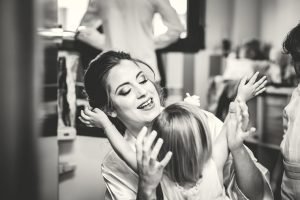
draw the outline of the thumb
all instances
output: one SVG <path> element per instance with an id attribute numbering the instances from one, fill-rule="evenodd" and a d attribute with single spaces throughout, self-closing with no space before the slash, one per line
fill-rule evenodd
<path id="1" fill-rule="evenodd" d="M 254 135 L 256 132 L 256 128 L 252 127 L 251 129 L 250 127 L 250 130 L 246 132 L 244 132 L 243 139 L 247 138 Z"/>
<path id="2" fill-rule="evenodd" d="M 237 108 L 236 103 L 235 102 L 231 102 L 229 106 L 229 111 L 228 116 L 229 114 L 229 119 L 231 119 L 235 117 L 236 116 Z"/>

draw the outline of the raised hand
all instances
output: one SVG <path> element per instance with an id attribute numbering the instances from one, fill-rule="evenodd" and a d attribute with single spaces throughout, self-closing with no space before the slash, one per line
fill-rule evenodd
<path id="1" fill-rule="evenodd" d="M 242 78 L 239 85 L 238 90 L 237 97 L 240 97 L 243 101 L 247 101 L 256 96 L 264 92 L 266 89 L 265 87 L 267 83 L 266 76 L 264 76 L 259 80 L 256 82 L 255 82 L 258 76 L 259 72 L 256 72 L 250 79 L 248 82 L 249 83 L 246 83 L 247 79 L 247 77 Z"/>
<path id="2" fill-rule="evenodd" d="M 249 120 L 246 114 L 243 118 L 242 114 L 244 112 L 241 108 L 241 107 L 246 105 L 240 105 L 236 102 L 232 102 L 230 105 L 229 109 L 228 118 L 226 122 L 227 134 L 227 140 L 228 146 L 231 152 L 232 152 L 239 149 L 244 146 L 243 145 L 244 140 L 255 132 L 255 128 L 250 128 L 250 130 L 247 130 L 248 122 Z"/>
<path id="3" fill-rule="evenodd" d="M 81 116 L 79 116 L 80 121 L 89 127 L 96 127 L 105 129 L 106 127 L 111 125 L 111 123 L 109 119 L 105 113 L 101 110 L 97 108 L 93 109 L 86 107 L 85 106 L 84 110 L 81 110 Z"/>
<path id="4" fill-rule="evenodd" d="M 143 188 L 144 190 L 153 192 L 161 181 L 163 174 L 163 170 L 170 160 L 172 156 L 172 152 L 168 152 L 162 160 L 158 162 L 157 157 L 158 155 L 163 143 L 163 141 L 160 137 L 152 149 L 153 143 L 157 135 L 156 131 L 152 131 L 149 136 L 145 138 L 148 129 L 144 127 L 139 134 L 137 138 L 136 145 L 136 155 L 138 168 L 139 180 L 139 186 Z"/>
<path id="5" fill-rule="evenodd" d="M 194 105 L 200 107 L 200 97 L 196 95 L 190 96 L 190 94 L 188 93 L 186 93 L 186 97 L 184 98 L 184 102 L 188 103 L 192 105 Z"/>

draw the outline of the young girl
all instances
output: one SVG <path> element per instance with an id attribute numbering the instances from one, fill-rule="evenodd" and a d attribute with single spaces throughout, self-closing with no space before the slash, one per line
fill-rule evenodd
<path id="1" fill-rule="evenodd" d="M 255 131 L 252 128 L 248 133 L 241 130 L 242 123 L 241 119 L 247 119 L 247 112 L 244 102 L 231 104 L 229 117 L 223 130 L 228 133 L 220 134 L 217 138 L 210 134 L 214 116 L 212 114 L 192 105 L 184 103 L 176 103 L 165 108 L 161 113 L 153 122 L 151 130 L 156 130 L 160 139 L 164 142 L 158 155 L 158 160 L 162 160 L 166 172 L 161 177 L 161 184 L 165 199 L 179 200 L 184 199 L 230 199 L 226 196 L 223 184 L 223 168 L 229 154 L 228 147 L 231 151 L 237 145 L 242 145 L 244 138 Z M 166 154 L 168 159 L 169 152 L 173 152 L 172 157 L 168 165 L 165 165 L 166 158 L 163 158 Z M 150 144 L 157 133 L 149 135 Z M 138 146 L 141 140 L 139 137 L 137 142 Z M 142 157 L 148 157 L 144 152 Z M 150 146 L 149 142 L 143 146 Z M 140 167 L 145 164 L 139 164 Z M 138 147 L 136 151 L 140 151 Z M 137 158 L 138 161 L 142 159 Z"/>

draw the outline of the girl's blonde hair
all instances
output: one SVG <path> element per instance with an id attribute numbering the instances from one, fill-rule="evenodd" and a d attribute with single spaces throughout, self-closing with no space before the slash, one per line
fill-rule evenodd
<path id="1" fill-rule="evenodd" d="M 171 180 L 180 184 L 191 183 L 196 183 L 201 178 L 203 167 L 206 162 L 211 155 L 211 140 L 209 131 L 207 127 L 207 122 L 205 114 L 200 108 L 186 103 L 176 103 L 165 108 L 161 113 L 153 122 L 152 129 L 157 131 L 158 137 L 162 138 L 164 142 L 159 155 L 160 160 L 169 151 L 173 152 L 172 158 L 167 166 L 166 165 L 165 172 Z"/>

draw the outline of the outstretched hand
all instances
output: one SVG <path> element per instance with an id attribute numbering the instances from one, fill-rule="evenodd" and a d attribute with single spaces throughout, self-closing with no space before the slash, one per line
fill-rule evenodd
<path id="1" fill-rule="evenodd" d="M 247 101 L 256 96 L 264 92 L 266 89 L 265 87 L 267 83 L 266 76 L 264 76 L 256 82 L 259 72 L 256 72 L 250 79 L 247 84 L 247 77 L 242 78 L 239 85 L 237 95 L 237 97 L 240 97 L 243 101 Z"/>
<path id="2" fill-rule="evenodd" d="M 156 131 L 152 131 L 146 139 L 145 137 L 147 133 L 147 128 L 143 127 L 137 138 L 136 145 L 136 155 L 138 167 L 139 181 L 140 186 L 145 190 L 150 191 L 154 191 L 160 182 L 162 178 L 164 168 L 168 163 L 172 157 L 172 153 L 168 152 L 162 160 L 158 162 L 157 157 L 158 155 L 163 143 L 163 141 L 160 137 L 152 149 L 153 143 L 157 135 Z"/>
<path id="3" fill-rule="evenodd" d="M 249 115 L 247 109 L 245 109 L 246 104 L 243 102 L 231 102 L 230 105 L 229 109 L 228 118 L 226 122 L 227 132 L 227 140 L 228 146 L 231 152 L 232 152 L 242 147 L 243 145 L 244 140 L 251 135 L 255 134 L 255 128 L 251 127 L 248 131 L 247 128 L 249 120 Z"/>

